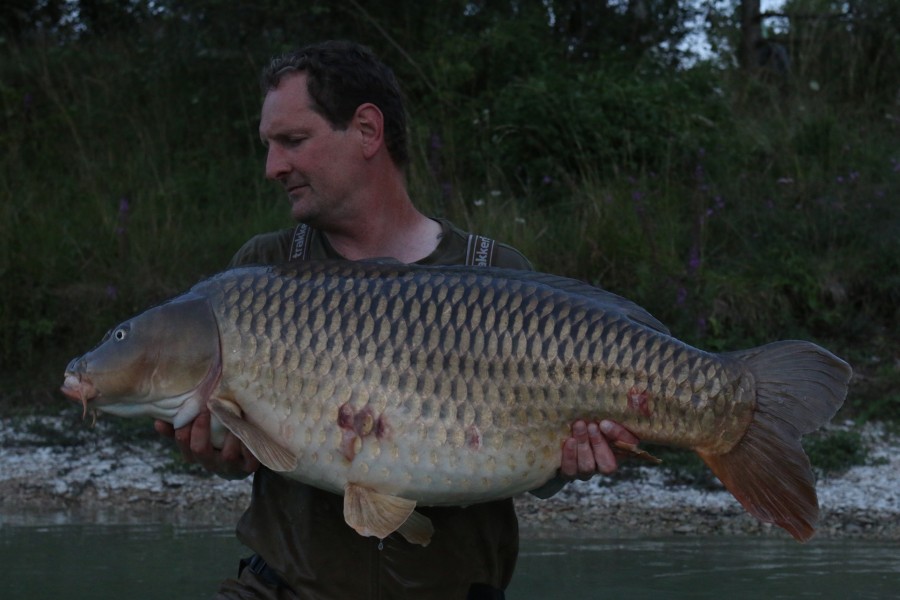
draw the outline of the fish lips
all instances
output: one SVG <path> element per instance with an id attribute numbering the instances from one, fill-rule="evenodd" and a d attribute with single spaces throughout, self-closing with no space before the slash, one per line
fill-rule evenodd
<path id="1" fill-rule="evenodd" d="M 75 359 L 68 366 L 64 374 L 64 382 L 60 389 L 65 396 L 82 405 L 86 412 L 89 407 L 89 403 L 93 400 L 97 398 L 99 394 L 93 383 L 85 374 L 77 369 L 77 364 L 80 359 Z"/>

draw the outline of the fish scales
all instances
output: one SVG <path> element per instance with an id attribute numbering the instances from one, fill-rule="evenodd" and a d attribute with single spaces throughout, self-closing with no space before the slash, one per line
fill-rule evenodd
<path id="1" fill-rule="evenodd" d="M 415 543 L 427 543 L 431 535 L 414 506 L 468 504 L 509 496 L 541 486 L 556 474 L 564 441 L 574 420 L 616 419 L 641 439 L 695 450 L 748 511 L 764 521 L 776 523 L 801 540 L 811 536 L 818 513 L 813 477 L 798 438 L 826 423 L 844 400 L 850 367 L 826 350 L 808 342 L 788 341 L 734 353 L 710 354 L 677 340 L 645 310 L 618 296 L 577 281 L 545 274 L 487 268 L 437 267 L 334 261 L 232 269 L 201 282 L 185 294 L 124 322 L 94 350 L 68 364 L 62 391 L 85 406 L 127 416 L 147 414 L 182 426 L 206 408 L 266 465 L 285 475 L 345 496 L 346 521 L 363 535 L 386 535 L 396 530 Z"/>
<path id="2" fill-rule="evenodd" d="M 573 419 L 610 417 L 624 423 L 641 438 L 689 446 L 719 444 L 706 433 L 718 427 L 730 428 L 753 408 L 751 401 L 732 402 L 733 392 L 713 407 L 715 379 L 705 375 L 714 359 L 691 363 L 684 345 L 580 297 L 543 287 L 527 287 L 518 279 L 477 278 L 468 273 L 397 272 L 385 266 L 360 272 L 328 264 L 302 272 L 251 269 L 231 271 L 193 290 L 208 295 L 218 315 L 223 354 L 236 362 L 223 364 L 222 388 L 250 392 L 257 402 L 243 408 L 250 420 L 263 422 L 273 414 L 280 419 L 291 405 L 302 422 L 294 423 L 294 434 L 308 440 L 316 430 L 332 431 L 324 446 L 309 451 L 328 462 L 301 475 L 308 482 L 340 492 L 349 473 L 390 470 L 397 481 L 378 481 L 380 489 L 428 504 L 451 504 L 494 497 L 498 490 L 488 490 L 482 498 L 468 488 L 471 472 L 488 473 L 499 465 L 504 494 L 540 484 L 556 472 L 560 443 Z M 369 411 L 392 425 L 393 437 L 377 439 L 367 435 L 342 446 L 336 410 L 347 402 L 352 412 Z M 667 383 L 647 370 L 653 363 L 680 374 L 677 381 Z M 484 446 L 506 449 L 508 456 L 502 461 L 488 461 Z M 385 463 L 395 456 L 410 456 L 410 467 Z M 234 307 L 250 307 L 255 318 L 248 324 Z M 571 351 L 560 355 L 557 349 L 569 342 Z M 299 306 L 301 319 L 290 319 Z M 343 473 L 331 468 L 345 462 Z M 575 340 L 560 337 L 575 331 Z M 479 447 L 471 440 L 477 430 Z M 285 363 L 298 365 L 290 373 Z M 534 449 L 520 458 L 520 450 Z"/>

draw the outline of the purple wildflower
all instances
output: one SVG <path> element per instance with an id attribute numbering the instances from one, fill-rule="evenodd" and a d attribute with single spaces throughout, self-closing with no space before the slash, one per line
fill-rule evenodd
<path id="1" fill-rule="evenodd" d="M 118 224 L 116 228 L 116 234 L 119 236 L 124 236 L 127 232 L 127 223 L 130 212 L 130 203 L 126 196 L 119 199 L 118 218 Z"/>
<path id="2" fill-rule="evenodd" d="M 696 322 L 698 334 L 701 336 L 705 335 L 707 328 L 707 321 L 705 317 L 702 316 L 698 317 Z"/>
<path id="3" fill-rule="evenodd" d="M 698 245 L 694 244 L 691 248 L 689 255 L 688 264 L 688 273 L 694 273 L 701 267 L 702 261 L 700 257 Z"/>

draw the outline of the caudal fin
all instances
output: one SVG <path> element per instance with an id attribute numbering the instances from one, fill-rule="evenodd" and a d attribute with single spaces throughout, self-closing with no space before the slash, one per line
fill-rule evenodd
<path id="1" fill-rule="evenodd" d="M 744 363 L 755 379 L 757 395 L 757 408 L 753 419 L 741 441 L 728 454 L 718 455 L 698 452 L 705 462 L 745 509 L 760 520 L 778 525 L 800 541 L 806 541 L 813 535 L 819 512 L 814 478 L 809 461 L 800 443 L 801 436 L 816 430 L 829 421 L 843 403 L 852 371 L 849 365 L 826 350 L 812 343 L 800 341 L 785 341 L 727 355 Z"/>

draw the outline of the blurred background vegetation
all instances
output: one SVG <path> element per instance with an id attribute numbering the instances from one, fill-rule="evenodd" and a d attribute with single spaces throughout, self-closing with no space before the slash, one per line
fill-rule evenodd
<path id="1" fill-rule="evenodd" d="M 262 178 L 263 150 L 258 140 L 259 71 L 272 55 L 323 38 L 348 38 L 367 44 L 396 70 L 410 102 L 414 162 L 409 173 L 412 194 L 421 208 L 522 248 L 539 269 L 581 278 L 636 300 L 690 343 L 712 350 L 735 349 L 787 337 L 819 341 L 852 363 L 856 372 L 844 417 L 900 421 L 900 206 L 897 193 L 900 176 L 900 3 L 890 0 L 787 0 L 768 9 L 757 0 L 372 0 L 230 2 L 223 0 L 13 0 L 0 7 L 0 212 L 0 413 L 56 410 L 66 403 L 57 391 L 66 362 L 95 344 L 109 326 L 221 269 L 241 243 L 255 233 L 290 226 L 283 192 Z"/>

